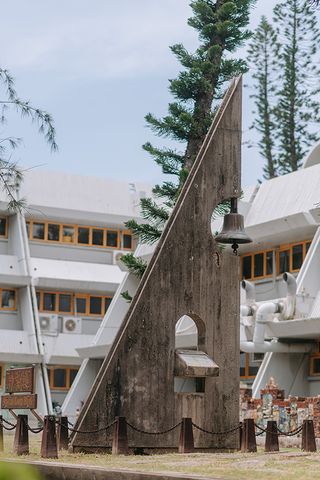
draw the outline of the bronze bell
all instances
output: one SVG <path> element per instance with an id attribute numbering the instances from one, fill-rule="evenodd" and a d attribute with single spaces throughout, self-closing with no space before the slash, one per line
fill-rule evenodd
<path id="1" fill-rule="evenodd" d="M 231 244 L 234 252 L 236 255 L 239 245 L 252 242 L 252 240 L 246 233 L 244 227 L 244 219 L 242 215 L 238 213 L 237 208 L 237 198 L 231 198 L 231 208 L 230 213 L 225 215 L 224 218 L 223 227 L 221 231 L 215 238 L 218 243 L 227 244 Z"/>

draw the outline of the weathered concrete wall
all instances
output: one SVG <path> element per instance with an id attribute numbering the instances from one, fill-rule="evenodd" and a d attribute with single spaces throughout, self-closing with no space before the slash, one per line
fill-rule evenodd
<path id="1" fill-rule="evenodd" d="M 104 361 L 77 423 L 77 428 L 83 430 L 95 430 L 112 422 L 117 415 L 126 417 L 131 424 L 148 431 L 165 430 L 180 421 L 182 416 L 193 415 L 196 423 L 209 430 L 221 431 L 230 429 L 239 422 L 239 326 L 238 322 L 239 302 L 239 259 L 231 253 L 229 248 L 220 251 L 211 233 L 211 217 L 216 206 L 223 200 L 240 194 L 241 106 L 241 79 L 237 79 L 231 85 L 195 162 L 140 285 L 111 350 Z M 174 393 L 174 377 L 175 323 L 184 314 L 190 316 L 197 324 L 199 335 L 199 349 L 204 351 L 220 366 L 220 376 L 206 379 L 205 392 L 186 399 Z M 160 436 L 143 435 L 129 429 L 129 446 L 164 448 L 177 447 L 179 430 Z M 237 448 L 239 435 L 213 436 L 202 433 L 196 437 L 196 446 L 200 448 Z M 76 433 L 72 439 L 72 447 L 95 447 L 111 445 L 112 430 L 89 435 Z"/>

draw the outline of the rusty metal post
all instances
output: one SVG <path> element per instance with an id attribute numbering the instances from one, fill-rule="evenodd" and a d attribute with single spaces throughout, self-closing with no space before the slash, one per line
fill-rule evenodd
<path id="1" fill-rule="evenodd" d="M 57 444 L 56 429 L 56 420 L 54 416 L 49 415 L 44 417 L 44 422 L 42 435 L 41 448 L 41 458 L 58 458 Z"/>
<path id="2" fill-rule="evenodd" d="M 13 448 L 13 452 L 19 455 L 25 455 L 29 454 L 29 446 L 28 423 L 28 415 L 22 415 L 18 414 L 15 434 Z"/>
<path id="3" fill-rule="evenodd" d="M 194 440 L 193 433 L 192 418 L 183 417 L 180 429 L 179 448 L 179 453 L 192 453 L 194 450 Z"/>
<path id="4" fill-rule="evenodd" d="M 113 455 L 124 454 L 128 454 L 128 443 L 127 428 L 126 417 L 116 417 L 114 427 L 113 434 L 112 453 Z"/>
<path id="5" fill-rule="evenodd" d="M 254 420 L 252 419 L 244 419 L 243 426 L 242 439 L 241 452 L 243 453 L 252 452 L 256 452 L 257 450 L 256 440 L 255 433 L 255 429 Z"/>
<path id="6" fill-rule="evenodd" d="M 63 416 L 59 418 L 57 425 L 57 437 L 58 449 L 60 450 L 65 449 L 63 450 L 68 450 L 69 439 L 68 432 L 68 418 L 67 416 Z"/>
<path id="7" fill-rule="evenodd" d="M 243 422 L 240 422 L 239 427 L 239 446 L 238 450 L 240 450 L 241 452 L 243 433 Z"/>
<path id="8" fill-rule="evenodd" d="M 317 450 L 315 438 L 314 427 L 313 420 L 304 420 L 302 430 L 302 443 L 301 448 L 303 451 L 310 452 L 316 452 Z"/>
<path id="9" fill-rule="evenodd" d="M 1 452 L 4 451 L 4 447 L 3 432 L 3 418 L 1 414 L 0 416 L 0 450 Z"/>
<path id="10" fill-rule="evenodd" d="M 279 451 L 279 440 L 278 435 L 277 422 L 275 421 L 268 421 L 267 424 L 267 429 L 265 441 L 265 452 L 274 452 Z"/>

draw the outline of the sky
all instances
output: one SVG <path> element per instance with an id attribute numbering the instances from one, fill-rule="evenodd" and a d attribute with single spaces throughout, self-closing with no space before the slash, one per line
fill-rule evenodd
<path id="1" fill-rule="evenodd" d="M 37 127 L 15 113 L 8 114 L 8 122 L 1 132 L 1 137 L 11 135 L 23 138 L 23 144 L 13 154 L 11 159 L 26 167 L 47 169 L 128 181 L 143 181 L 154 185 L 164 178 L 159 168 L 141 148 L 142 143 L 150 141 L 156 145 L 165 145 L 166 141 L 157 139 L 146 126 L 144 117 L 149 111 L 160 117 L 166 113 L 168 103 L 171 99 L 168 89 L 168 79 L 175 78 L 181 68 L 168 47 L 175 43 L 183 43 L 189 50 L 194 50 L 198 43 L 196 33 L 186 24 L 191 12 L 188 0 L 50 0 L 11 0 L 3 3 L 1 10 L 2 18 L 0 33 L 1 55 L 1 68 L 7 68 L 14 76 L 19 97 L 53 114 L 57 133 L 58 153 L 52 153 L 42 137 L 37 132 Z M 243 185 L 255 183 L 262 175 L 262 161 L 256 148 L 249 149 L 244 145 L 242 154 Z M 258 0 L 256 6 L 252 11 L 250 27 L 255 28 L 262 14 L 270 18 L 277 0 Z M 245 89 L 243 107 L 243 139 L 247 140 L 252 134 L 250 130 L 252 103 Z M 243 47 L 239 53 L 245 59 L 246 53 Z"/>

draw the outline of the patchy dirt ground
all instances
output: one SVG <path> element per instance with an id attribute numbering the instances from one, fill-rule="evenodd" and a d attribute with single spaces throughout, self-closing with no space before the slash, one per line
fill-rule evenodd
<path id="1" fill-rule="evenodd" d="M 258 453 L 254 454 L 228 453 L 218 453 L 173 454 L 137 456 L 113 456 L 109 454 L 73 454 L 66 452 L 60 452 L 59 459 L 64 463 L 73 463 L 77 465 L 94 465 L 111 469 L 125 469 L 138 471 L 167 472 L 177 472 L 212 478 L 240 480 L 265 480 L 269 479 L 302 480 L 313 480 L 320 477 L 320 453 L 310 454 L 304 453 L 296 448 L 290 448 L 282 449 L 281 453 L 265 454 L 260 447 Z M 0 459 L 10 458 L 40 460 L 40 437 L 30 439 L 30 455 L 26 457 L 16 457 L 12 453 L 13 436 L 5 436 L 5 451 L 0 453 Z"/>

